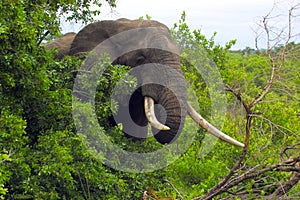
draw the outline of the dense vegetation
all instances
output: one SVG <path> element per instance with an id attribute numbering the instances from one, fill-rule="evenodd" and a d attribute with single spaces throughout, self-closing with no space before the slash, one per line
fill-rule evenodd
<path id="1" fill-rule="evenodd" d="M 240 51 L 229 51 L 235 41 L 230 41 L 224 47 L 214 43 L 214 36 L 208 39 L 199 30 L 191 31 L 185 21 L 185 13 L 171 31 L 176 41 L 183 47 L 182 56 L 182 67 L 195 97 L 203 116 L 210 119 L 225 132 L 247 145 L 243 150 L 219 141 L 211 149 L 207 150 L 211 143 L 202 128 L 186 125 L 186 131 L 198 132 L 195 139 L 187 151 L 168 167 L 148 173 L 129 173 L 116 170 L 105 165 L 88 150 L 77 133 L 74 125 L 72 113 L 72 94 L 74 77 L 81 63 L 79 58 L 67 57 L 61 61 L 53 60 L 53 52 L 45 51 L 42 42 L 47 38 L 52 38 L 59 35 L 60 16 L 64 14 L 71 20 L 89 22 L 98 11 L 91 12 L 88 6 L 92 3 L 102 6 L 93 0 L 76 1 L 68 0 L 46 1 L 21 0 L 9 1 L 0 1 L 0 172 L 0 199 L 161 199 L 181 199 L 240 198 L 245 199 L 258 198 L 299 197 L 300 186 L 296 184 L 300 178 L 299 132 L 300 80 L 300 45 L 288 39 L 272 48 L 268 46 L 263 50 L 253 50 L 248 48 Z M 127 150 L 140 152 L 160 148 L 159 144 L 150 139 L 145 142 L 133 142 L 122 137 L 121 127 L 111 128 L 106 119 L 117 106 L 109 102 L 110 91 L 128 69 L 127 67 L 114 67 L 106 61 L 108 67 L 106 73 L 101 79 L 96 96 L 97 117 L 103 133 L 110 135 L 114 143 Z M 224 93 L 213 93 L 218 81 L 213 84 L 208 83 L 204 73 L 197 69 L 197 63 L 203 64 L 206 58 L 215 62 L 204 63 L 204 69 L 217 69 L 224 86 Z M 228 101 L 223 110 L 224 116 L 215 115 L 217 105 L 212 96 Z M 129 85 L 134 84 L 134 80 L 128 80 Z M 108 1 L 113 7 L 115 1 Z"/>

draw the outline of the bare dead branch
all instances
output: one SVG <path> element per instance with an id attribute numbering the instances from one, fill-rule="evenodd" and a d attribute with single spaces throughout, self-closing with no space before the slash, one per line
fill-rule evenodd
<path id="1" fill-rule="evenodd" d="M 231 188 L 249 179 L 255 180 L 266 173 L 274 170 L 280 172 L 293 172 L 290 180 L 280 184 L 270 197 L 279 197 L 295 185 L 299 180 L 299 167 L 298 165 L 300 157 L 291 158 L 284 161 L 283 155 L 289 155 L 285 152 L 289 150 L 288 149 L 282 152 L 281 157 L 281 162 L 273 165 L 265 166 L 261 164 L 254 167 L 237 176 L 237 172 L 246 166 L 242 164 L 248 151 L 252 118 L 258 116 L 258 115 L 253 112 L 253 108 L 263 100 L 270 91 L 272 86 L 277 78 L 279 73 L 284 66 L 286 57 L 288 50 L 288 45 L 295 34 L 293 36 L 293 23 L 294 11 L 298 9 L 300 5 L 299 3 L 289 9 L 288 15 L 287 32 L 285 28 L 278 29 L 270 24 L 271 21 L 280 16 L 281 15 L 270 16 L 277 4 L 275 4 L 269 13 L 263 17 L 259 27 L 263 30 L 262 32 L 256 31 L 255 45 L 257 50 L 259 51 L 259 44 L 258 46 L 259 38 L 263 33 L 266 37 L 266 52 L 269 58 L 270 68 L 270 75 L 262 90 L 247 104 L 243 99 L 242 94 L 232 87 L 227 86 L 225 90 L 228 91 L 235 96 L 237 100 L 241 103 L 246 112 L 245 137 L 245 146 L 240 156 L 234 165 L 228 173 L 219 183 L 209 190 L 207 194 L 201 197 L 194 198 L 193 200 L 207 200 L 225 192 L 229 193 Z M 278 52 L 274 52 L 274 48 L 282 45 L 283 45 L 281 50 Z M 278 125 L 277 128 L 290 132 L 292 131 Z M 243 195 L 249 195 L 245 191 L 238 193 L 238 196 Z M 258 196 L 261 196 L 260 191 L 256 190 Z M 271 127 L 273 127 L 274 123 L 273 122 Z M 258 168 L 262 168 L 259 171 Z M 275 183 L 271 183 L 276 186 Z"/>
<path id="2" fill-rule="evenodd" d="M 299 182 L 300 178 L 300 171 L 299 173 L 300 168 L 300 164 L 299 161 L 296 165 L 298 166 L 298 171 L 293 173 L 289 180 L 283 183 L 270 195 L 265 199 L 277 199 L 279 197 L 284 196 L 287 192 L 288 191 L 295 185 Z"/>
<path id="3" fill-rule="evenodd" d="M 288 166 L 290 166 L 289 161 L 287 162 L 285 162 L 268 166 L 258 171 L 251 172 L 253 171 L 243 173 L 243 174 L 229 181 L 223 188 L 224 191 L 226 191 L 230 188 L 242 182 L 243 181 L 253 178 L 259 177 L 261 175 L 266 173 L 267 172 L 274 170 L 278 170 L 280 171 L 286 169 L 281 167 Z M 293 159 L 293 163 L 294 165 L 298 162 L 299 162 L 300 157 Z M 297 171 L 297 169 L 296 168 L 292 168 L 295 169 L 292 171 Z"/>
<path id="4" fill-rule="evenodd" d="M 248 104 L 242 99 L 242 94 L 228 85 L 225 90 L 231 92 L 243 106 L 246 112 L 245 139 L 243 151 L 234 165 L 228 173 L 219 183 L 209 190 L 207 194 L 201 197 L 194 198 L 194 200 L 199 199 L 203 200 L 210 199 L 221 193 L 226 192 L 231 188 L 244 181 L 250 179 L 254 179 L 270 171 L 274 170 L 284 172 L 292 172 L 298 174 L 299 172 L 299 167 L 296 167 L 296 163 L 299 162 L 299 157 L 289 159 L 283 162 L 282 158 L 280 163 L 267 166 L 257 171 L 257 168 L 263 166 L 259 165 L 233 178 L 232 178 L 241 167 L 242 162 L 247 154 L 249 143 L 251 125 L 252 117 L 256 115 L 253 114 L 252 108 L 263 100 L 270 91 L 273 84 L 277 77 L 277 75 L 284 66 L 287 49 L 288 44 L 293 36 L 292 31 L 292 24 L 293 12 L 299 5 L 294 6 L 289 10 L 288 19 L 287 32 L 282 29 L 275 29 L 275 27 L 270 26 L 270 20 L 278 17 L 278 15 L 272 17 L 271 14 L 275 7 L 275 3 L 274 6 L 270 12 L 265 16 L 262 19 L 260 27 L 263 29 L 263 32 L 266 36 L 267 47 L 266 50 L 270 62 L 271 72 L 268 80 L 265 85 L 253 100 Z M 277 191 L 275 191 L 273 195 L 277 196 L 286 191 L 285 189 L 289 189 L 299 180 L 297 175 L 293 175 L 289 181 L 281 185 L 282 190 L 278 187 Z M 284 40 L 282 52 L 281 50 L 277 55 L 273 53 L 274 48 L 281 44 Z M 258 51 L 258 40 L 262 33 L 256 32 L 255 44 Z M 281 127 L 279 128 L 283 129 L 285 128 Z"/>
<path id="5" fill-rule="evenodd" d="M 274 127 L 281 132 L 284 133 L 289 132 L 287 133 L 295 134 L 294 131 L 291 130 L 287 128 L 273 122 L 269 119 L 266 119 L 268 118 L 261 116 L 263 115 L 252 114 L 253 117 L 259 118 L 263 121 L 269 122 L 268 123 L 268 125 L 269 123 L 271 130 L 273 126 Z"/>
<path id="6" fill-rule="evenodd" d="M 284 149 L 280 152 L 280 159 L 282 163 L 284 159 L 284 156 L 288 158 L 289 157 L 287 151 L 294 150 L 300 150 L 300 142 L 298 143 L 297 143 L 291 146 L 289 146 Z"/>
<path id="7" fill-rule="evenodd" d="M 209 190 L 207 194 L 205 195 L 206 196 L 193 198 L 193 200 L 208 200 L 221 193 L 226 191 L 226 189 L 224 190 L 228 184 L 231 178 L 236 172 L 240 167 L 242 162 L 244 159 L 248 151 L 249 144 L 250 138 L 250 132 L 252 117 L 251 115 L 247 114 L 246 131 L 246 135 L 244 145 L 245 143 L 245 145 L 242 152 L 240 156 L 234 165 L 228 173 L 219 183 Z"/>
<path id="8" fill-rule="evenodd" d="M 226 86 L 225 91 L 228 91 L 232 93 L 237 99 L 238 100 L 242 103 L 243 107 L 247 113 L 251 113 L 250 112 L 248 108 L 247 103 L 243 100 L 241 95 L 240 93 L 235 91 L 234 89 L 229 86 Z"/>
<path id="9" fill-rule="evenodd" d="M 284 183 L 274 191 L 271 196 L 274 197 L 274 196 L 278 197 L 282 195 L 292 187 L 296 184 L 297 184 L 300 179 L 300 156 L 295 158 L 291 158 L 283 162 L 264 167 L 261 170 L 257 170 L 258 167 L 262 167 L 260 164 L 255 167 L 232 179 L 228 180 L 222 187 L 218 188 L 217 187 L 213 194 L 209 195 L 211 196 L 206 195 L 203 197 L 194 198 L 194 200 L 199 200 L 210 199 L 215 196 L 219 194 L 224 192 L 228 192 L 229 189 L 237 185 L 246 180 L 253 179 L 257 178 L 266 173 L 274 170 L 284 172 L 293 172 L 293 174 L 290 179 L 290 180 Z"/>

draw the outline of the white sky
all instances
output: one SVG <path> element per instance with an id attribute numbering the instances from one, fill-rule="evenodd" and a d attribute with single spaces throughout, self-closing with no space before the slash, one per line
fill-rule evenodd
<path id="1" fill-rule="evenodd" d="M 100 19 L 116 19 L 121 18 L 136 19 L 147 14 L 151 16 L 152 18 L 165 24 L 169 27 L 172 27 L 175 22 L 178 22 L 183 11 L 185 11 L 187 16 L 186 19 L 187 23 L 191 29 L 201 29 L 208 39 L 216 30 L 217 34 L 216 40 L 219 44 L 223 45 L 231 39 L 237 39 L 237 42 L 233 49 L 242 49 L 248 46 L 254 48 L 254 33 L 252 29 L 255 28 L 255 23 L 259 21 L 259 17 L 266 15 L 272 8 L 274 4 L 274 0 L 177 0 L 179 1 L 171 0 L 117 0 L 117 7 L 112 12 L 105 2 L 101 9 L 102 14 L 101 14 Z M 69 28 L 63 27 L 63 32 L 73 31 L 78 32 L 78 26 L 67 27 Z"/>

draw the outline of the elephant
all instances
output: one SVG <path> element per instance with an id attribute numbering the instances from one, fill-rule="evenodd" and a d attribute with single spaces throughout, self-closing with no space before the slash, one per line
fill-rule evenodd
<path id="1" fill-rule="evenodd" d="M 162 144 L 169 144 L 175 141 L 181 132 L 187 115 L 190 115 L 196 123 L 200 125 L 210 133 L 222 140 L 244 148 L 244 145 L 217 129 L 202 117 L 187 101 L 187 90 L 184 76 L 181 69 L 180 58 L 180 50 L 172 38 L 169 30 L 167 26 L 155 20 L 136 20 L 120 19 L 118 20 L 107 20 L 95 22 L 87 25 L 77 33 L 71 43 L 68 55 L 73 56 L 84 53 L 90 52 L 103 42 L 108 40 L 112 37 L 121 34 L 118 41 L 108 42 L 106 48 L 111 50 L 111 54 L 122 52 L 122 46 L 130 46 L 133 50 L 125 53 L 117 57 L 112 61 L 113 65 L 125 65 L 134 68 L 141 66 L 146 66 L 136 76 L 141 85 L 131 96 L 128 104 L 124 107 L 119 108 L 118 116 L 122 109 L 128 109 L 132 120 L 139 128 L 132 128 L 134 124 L 123 122 L 123 131 L 125 134 L 135 138 L 145 138 L 147 134 L 147 125 L 151 125 L 154 136 L 157 141 Z M 125 34 L 123 39 L 122 32 L 135 30 L 139 34 L 131 35 Z M 66 51 L 62 52 L 58 47 L 59 55 L 65 55 Z M 164 84 L 156 84 L 158 79 Z M 147 28 L 155 28 L 151 32 Z M 134 48 L 142 46 L 143 48 Z M 137 132 L 133 134 L 130 132 Z"/>
<path id="2" fill-rule="evenodd" d="M 69 51 L 71 47 L 71 45 L 76 35 L 76 33 L 74 32 L 70 32 L 65 34 L 59 38 L 53 41 L 46 44 L 45 43 L 45 48 L 46 50 L 53 49 L 57 49 L 58 52 L 55 56 L 56 59 L 62 59 L 64 56 L 69 55 Z"/>

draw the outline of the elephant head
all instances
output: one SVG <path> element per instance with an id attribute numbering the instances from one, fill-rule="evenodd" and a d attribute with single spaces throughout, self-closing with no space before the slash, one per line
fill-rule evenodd
<path id="1" fill-rule="evenodd" d="M 204 119 L 187 103 L 187 91 L 184 77 L 180 64 L 180 53 L 179 49 L 171 37 L 169 29 L 164 25 L 156 21 L 150 20 L 134 20 L 120 19 L 122 20 L 96 22 L 88 25 L 81 30 L 75 37 L 70 48 L 69 55 L 75 55 L 92 51 L 96 47 L 104 41 L 108 41 L 105 48 L 110 50 L 110 54 L 117 54 L 121 51 L 123 46 L 129 46 L 134 50 L 124 53 L 113 60 L 113 64 L 117 64 L 130 66 L 135 69 L 140 66 L 145 66 L 136 75 L 141 87 L 135 90 L 131 96 L 128 104 L 120 107 L 117 116 L 122 114 L 122 109 L 129 109 L 131 121 L 126 120 L 122 121 L 124 133 L 139 138 L 144 138 L 147 134 L 147 125 L 151 124 L 155 139 L 162 144 L 171 143 L 177 138 L 181 131 L 187 114 L 189 114 L 192 118 L 209 132 L 219 138 L 230 143 L 243 147 L 244 145 L 218 130 Z M 132 30 L 136 30 L 139 34 L 130 35 L 121 33 Z M 121 34 L 117 41 L 110 42 L 110 37 Z M 149 27 L 153 27 L 153 31 L 147 31 Z M 133 48 L 141 46 L 144 48 Z M 133 126 L 132 122 L 137 125 Z"/>

